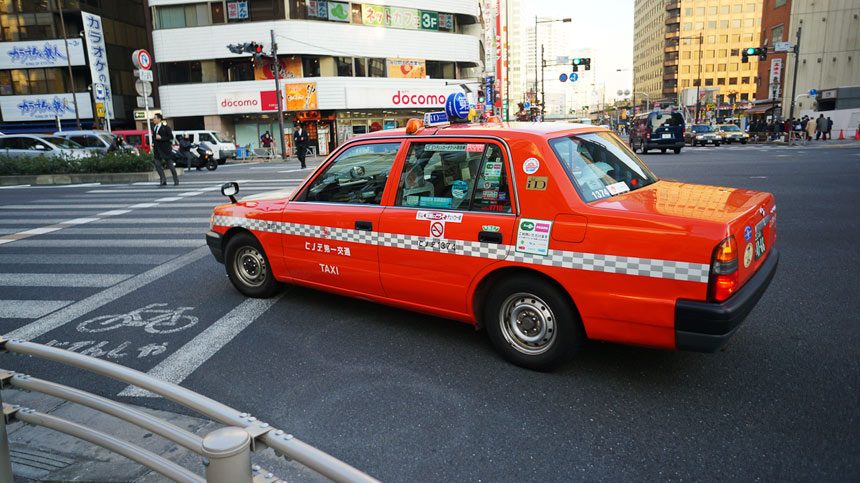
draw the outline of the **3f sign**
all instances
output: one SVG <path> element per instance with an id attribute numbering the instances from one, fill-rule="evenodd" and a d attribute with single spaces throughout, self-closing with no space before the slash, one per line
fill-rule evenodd
<path id="1" fill-rule="evenodd" d="M 422 14 L 422 28 L 427 29 L 438 30 L 438 17 L 427 13 Z"/>

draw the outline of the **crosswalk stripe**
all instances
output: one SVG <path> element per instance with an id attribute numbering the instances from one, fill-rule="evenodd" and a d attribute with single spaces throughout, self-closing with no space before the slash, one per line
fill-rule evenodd
<path id="1" fill-rule="evenodd" d="M 66 324 L 142 287 L 162 278 L 208 255 L 209 251 L 208 247 L 200 247 L 165 263 L 155 267 L 150 270 L 132 277 L 93 295 L 72 304 L 10 332 L 6 337 L 31 340 Z"/>
<path id="2" fill-rule="evenodd" d="M 117 217 L 113 218 L 103 219 L 93 223 L 100 225 L 107 224 L 187 224 L 209 223 L 209 217 L 190 217 L 178 218 L 174 217 L 154 218 L 126 218 Z"/>
<path id="3" fill-rule="evenodd" d="M 18 254 L 0 254 L 0 264 L 29 265 L 130 265 L 138 264 L 143 265 L 157 265 L 166 262 L 176 255 L 164 254 L 125 254 L 121 255 L 103 254 L 76 254 L 72 255 L 66 254 L 39 254 L 37 258 Z"/>
<path id="4" fill-rule="evenodd" d="M 59 239 L 26 239 L 15 242 L 15 246 L 30 247 L 65 247 L 69 248 L 88 247 L 123 248 L 148 247 L 178 248 L 185 247 L 196 247 L 206 243 L 202 235 L 198 238 L 190 239 Z"/>
<path id="5" fill-rule="evenodd" d="M 204 363 L 282 298 L 284 293 L 269 299 L 247 299 L 209 326 L 205 330 L 154 367 L 147 374 L 169 383 L 179 384 Z M 157 397 L 150 392 L 135 386 L 127 386 L 118 396 L 147 397 Z"/>
<path id="6" fill-rule="evenodd" d="M 66 235 L 138 235 L 143 236 L 169 234 L 194 234 L 202 236 L 206 231 L 206 227 L 198 226 L 194 227 L 157 227 L 135 228 L 116 227 L 108 228 L 103 227 L 101 228 L 90 227 L 86 228 L 74 228 L 66 229 L 60 232 L 49 233 L 49 235 L 65 236 Z"/>
<path id="7" fill-rule="evenodd" d="M 4 205 L 0 206 L 0 210 L 41 210 L 48 209 L 65 210 L 88 209 L 99 209 L 116 208 L 139 209 L 156 207 L 163 208 L 172 208 L 177 207 L 181 208 L 198 207 L 212 207 L 214 203 L 202 202 L 197 202 L 181 203 L 177 202 L 166 204 L 162 204 L 154 202 L 141 203 L 130 205 L 128 203 L 122 204 L 109 204 L 105 203 L 89 204 L 70 204 L 66 203 L 48 204 L 20 205 Z"/>
<path id="8" fill-rule="evenodd" d="M 131 274 L 98 274 L 76 273 L 0 273 L 0 286 L 15 287 L 95 287 L 102 288 L 112 286 L 132 276 Z"/>
<path id="9" fill-rule="evenodd" d="M 50 313 L 60 309 L 72 303 L 74 301 L 58 300 L 0 300 L 0 319 L 33 319 L 42 317 Z"/>

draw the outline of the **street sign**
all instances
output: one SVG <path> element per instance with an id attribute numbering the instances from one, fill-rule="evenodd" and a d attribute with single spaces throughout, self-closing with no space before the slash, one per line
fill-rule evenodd
<path id="1" fill-rule="evenodd" d="M 132 55 L 132 61 L 134 65 L 137 69 L 148 70 L 150 69 L 152 64 L 152 60 L 151 56 L 147 50 L 143 49 L 139 49 L 134 51 Z"/>
<path id="2" fill-rule="evenodd" d="M 563 73 L 559 75 L 559 80 L 562 82 L 566 82 L 568 78 L 567 74 Z"/>
<path id="3" fill-rule="evenodd" d="M 152 86 L 150 82 L 145 81 L 141 80 L 137 80 L 135 83 L 135 89 L 138 95 L 143 96 L 147 96 L 151 95 L 152 91 Z"/>
<path id="4" fill-rule="evenodd" d="M 134 71 L 134 76 L 138 78 L 143 81 L 150 82 L 154 81 L 154 73 L 150 70 L 146 70 L 138 69 Z"/>
<path id="5" fill-rule="evenodd" d="M 153 106 L 154 102 L 152 97 L 144 97 L 138 96 L 137 98 L 136 96 L 136 101 L 137 107 L 141 108 L 145 108 L 151 106 Z"/>
<path id="6" fill-rule="evenodd" d="M 810 89 L 808 92 L 810 96 L 815 96 L 818 92 L 817 90 L 813 88 L 814 89 Z"/>
<path id="7" fill-rule="evenodd" d="M 530 109 L 531 105 L 530 102 L 524 102 L 523 107 L 526 109 Z"/>
<path id="8" fill-rule="evenodd" d="M 574 72 L 575 73 L 571 73 L 569 77 L 570 82 L 574 82 L 578 80 L 579 79 L 579 75 L 578 74 Z"/>
<path id="9" fill-rule="evenodd" d="M 93 83 L 93 92 L 94 96 L 97 101 L 104 101 L 107 95 L 105 85 L 101 83 Z"/>
<path id="10" fill-rule="evenodd" d="M 148 111 L 141 109 L 133 111 L 134 120 L 140 121 L 147 120 L 147 112 L 151 116 L 157 113 L 161 115 L 161 109 L 154 109 L 150 108 Z"/>
<path id="11" fill-rule="evenodd" d="M 788 52 L 793 50 L 793 46 L 791 42 L 775 42 L 774 45 L 774 51 L 777 52 Z"/>
<path id="12" fill-rule="evenodd" d="M 97 117 L 102 118 L 106 117 L 105 116 L 105 107 L 103 102 L 98 102 L 94 105 L 96 105 L 96 113 Z"/>

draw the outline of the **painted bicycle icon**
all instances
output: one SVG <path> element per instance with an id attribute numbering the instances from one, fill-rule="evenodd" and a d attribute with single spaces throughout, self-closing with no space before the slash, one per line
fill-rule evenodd
<path id="1" fill-rule="evenodd" d="M 194 307 L 179 307 L 175 309 L 166 309 L 167 303 L 154 303 L 125 314 L 107 315 L 97 317 L 80 323 L 77 328 L 79 332 L 94 333 L 104 332 L 123 327 L 143 327 L 146 332 L 153 334 L 168 334 L 178 332 L 190 328 L 198 323 L 198 318 L 184 313 L 194 309 Z"/>

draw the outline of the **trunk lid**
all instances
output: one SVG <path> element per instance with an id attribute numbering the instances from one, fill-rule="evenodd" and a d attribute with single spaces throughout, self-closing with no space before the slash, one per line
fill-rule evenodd
<path id="1" fill-rule="evenodd" d="M 738 287 L 742 286 L 759 268 L 769 253 L 776 239 L 776 206 L 772 193 L 741 189 L 691 184 L 661 180 L 653 184 L 592 203 L 591 207 L 615 210 L 622 210 L 634 214 L 641 214 L 649 217 L 683 219 L 689 230 L 711 233 L 713 237 L 711 251 L 725 238 L 734 235 L 738 249 Z M 702 259 L 711 260 L 712 253 L 702 253 Z M 696 226 L 706 225 L 708 230 L 697 230 Z"/>

